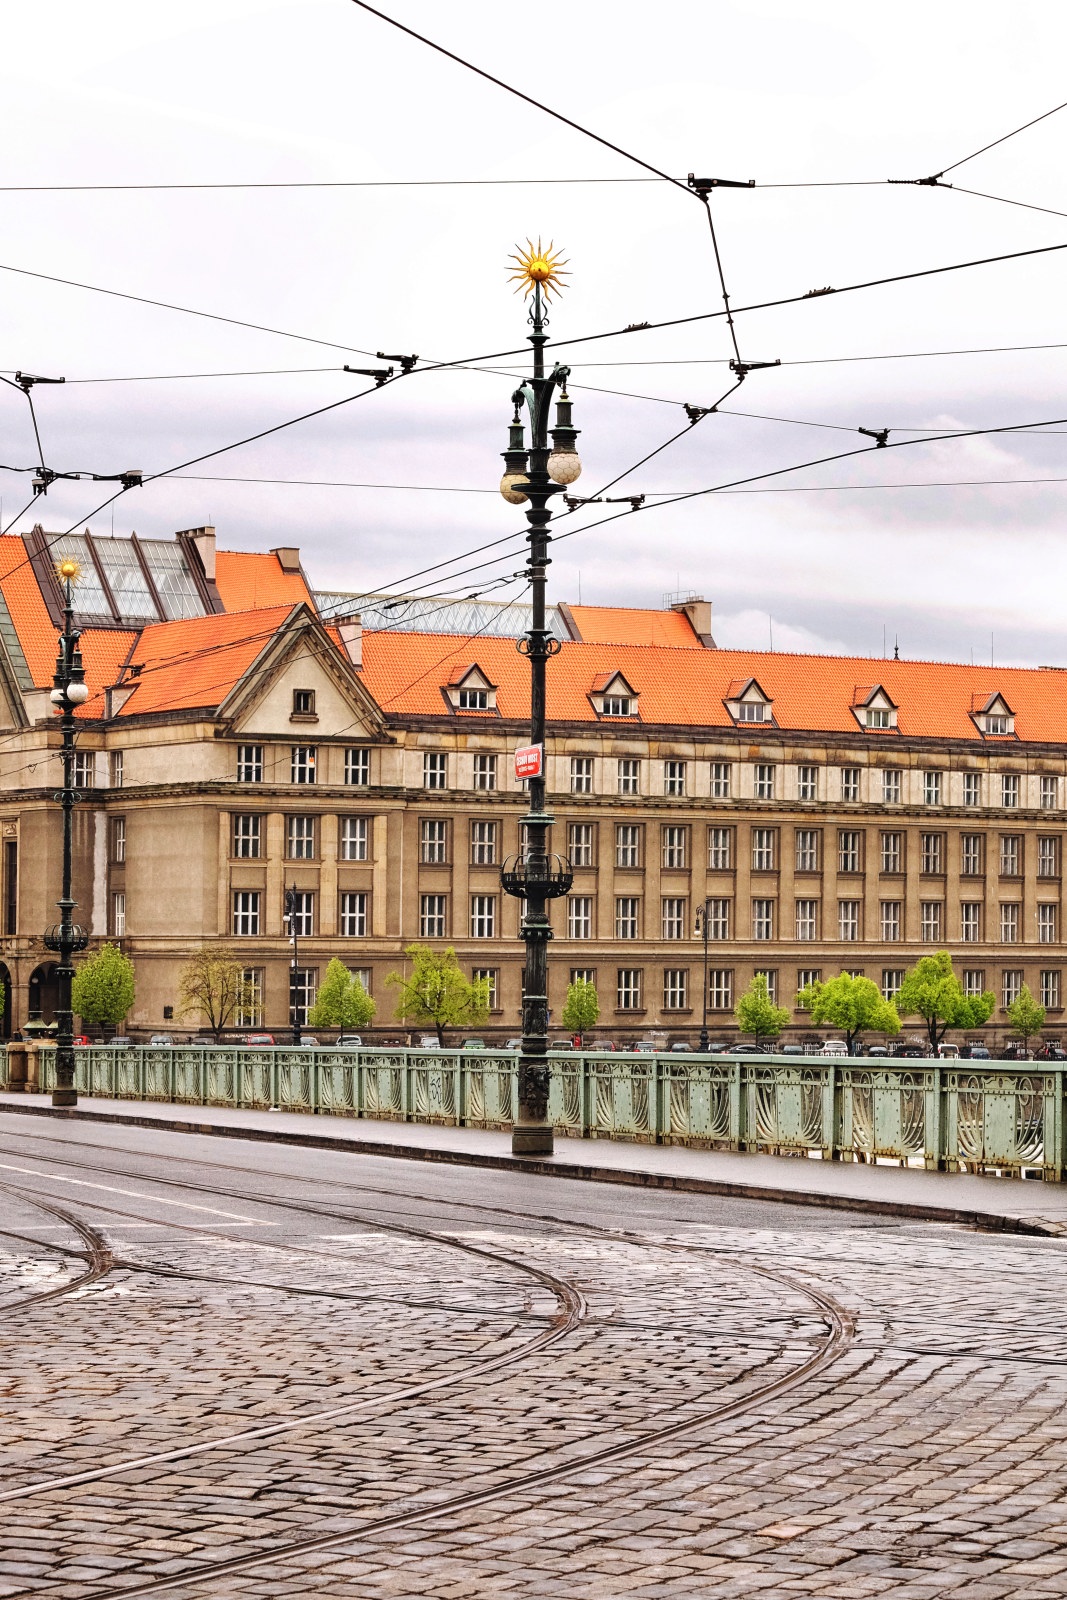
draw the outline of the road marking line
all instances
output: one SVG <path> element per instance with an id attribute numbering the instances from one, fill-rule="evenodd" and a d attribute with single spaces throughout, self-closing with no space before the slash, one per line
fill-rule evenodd
<path id="1" fill-rule="evenodd" d="M 238 1222 L 259 1226 L 276 1226 L 280 1224 L 250 1218 L 214 1208 L 152 1195 L 141 1191 L 134 1191 L 34 1169 L 28 1169 L 0 1162 L 0 1170 L 41 1177 L 50 1181 L 146 1200 L 154 1204 L 196 1211 Z"/>

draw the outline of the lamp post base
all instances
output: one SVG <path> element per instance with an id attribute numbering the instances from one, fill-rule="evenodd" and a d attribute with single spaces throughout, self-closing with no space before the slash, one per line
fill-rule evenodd
<path id="1" fill-rule="evenodd" d="M 55 1088 L 52 1093 L 52 1107 L 72 1107 L 78 1104 L 78 1094 L 76 1088 Z"/>
<path id="2" fill-rule="evenodd" d="M 512 1154 L 516 1156 L 533 1156 L 552 1155 L 554 1150 L 554 1137 L 552 1125 L 545 1123 L 514 1123 L 512 1130 Z"/>

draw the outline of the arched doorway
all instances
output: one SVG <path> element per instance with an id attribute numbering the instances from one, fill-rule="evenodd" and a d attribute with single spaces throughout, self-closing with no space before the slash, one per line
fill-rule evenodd
<path id="1" fill-rule="evenodd" d="M 58 1000 L 57 963 L 52 962 L 39 965 L 30 976 L 28 988 L 28 1021 L 54 1022 Z"/>
<path id="2" fill-rule="evenodd" d="M 0 982 L 3 986 L 3 1005 L 0 1014 L 0 1038 L 5 1040 L 10 1039 L 12 1030 L 12 981 L 9 969 L 4 963 L 0 962 Z"/>

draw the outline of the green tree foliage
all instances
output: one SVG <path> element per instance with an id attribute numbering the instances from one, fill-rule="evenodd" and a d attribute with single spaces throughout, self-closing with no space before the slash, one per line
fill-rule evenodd
<path id="1" fill-rule="evenodd" d="M 489 979 L 468 980 L 460 969 L 453 947 L 440 952 L 416 943 L 405 948 L 405 956 L 413 966 L 409 978 L 399 973 L 390 973 L 386 981 L 400 989 L 396 1013 L 397 1019 L 431 1026 L 436 1030 L 439 1042 L 443 1045 L 445 1029 L 482 1025 L 489 1017 Z"/>
<path id="2" fill-rule="evenodd" d="M 133 962 L 114 945 L 106 943 L 80 964 L 72 981 L 72 1010 L 87 1023 L 116 1025 L 122 1022 L 132 1008 L 135 997 L 135 978 Z"/>
<path id="3" fill-rule="evenodd" d="M 996 1003 L 995 995 L 987 991 L 980 995 L 968 997 L 953 970 L 951 956 L 946 950 L 921 958 L 905 978 L 902 986 L 895 998 L 897 1013 L 902 1016 L 921 1015 L 927 1028 L 930 1047 L 934 1052 L 949 1028 L 971 1028 L 983 1025 L 993 1013 Z"/>
<path id="4" fill-rule="evenodd" d="M 788 1009 L 775 1005 L 770 999 L 766 974 L 756 973 L 747 991 L 739 997 L 735 1010 L 736 1019 L 741 1032 L 761 1038 L 776 1039 L 790 1020 L 790 1013 Z"/>
<path id="5" fill-rule="evenodd" d="M 1012 1033 L 1021 1039 L 1024 1049 L 1028 1047 L 1030 1039 L 1041 1032 L 1046 1020 L 1046 1008 L 1035 1001 L 1028 986 L 1024 985 L 1015 1000 L 1011 1002 L 1007 1008 L 1007 1014 L 1011 1027 Z"/>
<path id="6" fill-rule="evenodd" d="M 203 945 L 185 964 L 179 980 L 180 1014 L 184 1016 L 197 1011 L 206 1019 L 208 1027 L 217 1039 L 224 1028 L 232 1022 L 238 1010 L 250 1004 L 252 998 L 244 978 L 242 964 L 236 952 L 223 943 Z"/>
<path id="7" fill-rule="evenodd" d="M 335 1028 L 345 1032 L 359 1029 L 369 1024 L 376 1010 L 376 1003 L 367 993 L 360 978 L 349 970 L 340 959 L 332 958 L 328 964 L 323 982 L 318 991 L 314 1005 L 310 1008 L 307 1019 L 310 1026 L 317 1028 Z"/>
<path id="8" fill-rule="evenodd" d="M 579 979 L 569 984 L 561 1019 L 564 1026 L 581 1037 L 596 1025 L 600 1012 L 599 1001 L 595 984 L 587 979 Z"/>
<path id="9" fill-rule="evenodd" d="M 828 1024 L 842 1031 L 851 1054 L 858 1038 L 867 1030 L 894 1034 L 900 1031 L 900 1019 L 893 1004 L 885 1000 L 877 985 L 870 979 L 843 973 L 826 983 L 817 982 L 807 986 L 797 994 L 797 1004 L 809 1012 L 815 1024 Z"/>

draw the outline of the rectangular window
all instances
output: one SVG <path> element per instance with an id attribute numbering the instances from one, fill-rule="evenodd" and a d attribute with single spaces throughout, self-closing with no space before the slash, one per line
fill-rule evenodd
<path id="1" fill-rule="evenodd" d="M 18 840 L 5 840 L 3 851 L 3 880 L 2 884 L 3 904 L 3 932 L 8 935 L 15 935 L 18 930 Z"/>
<path id="2" fill-rule="evenodd" d="M 420 898 L 420 938 L 445 938 L 447 929 L 447 896 L 443 894 L 422 894 Z"/>
<path id="3" fill-rule="evenodd" d="M 109 765 L 110 787 L 118 788 L 123 786 L 124 776 L 124 753 L 120 749 L 110 752 Z"/>
<path id="4" fill-rule="evenodd" d="M 642 1009 L 642 973 L 640 969 L 617 969 L 617 1008 L 622 1011 L 636 1011 Z"/>
<path id="5" fill-rule="evenodd" d="M 640 760 L 626 758 L 617 760 L 617 792 L 621 795 L 636 795 L 640 792 L 639 788 L 640 774 Z"/>
<path id="6" fill-rule="evenodd" d="M 798 768 L 798 800 L 802 802 L 812 802 L 817 800 L 818 767 L 811 765 L 803 765 Z"/>
<path id="7" fill-rule="evenodd" d="M 470 902 L 470 933 L 472 938 L 493 938 L 496 934 L 496 895 L 472 895 Z"/>
<path id="8" fill-rule="evenodd" d="M 307 689 L 293 689 L 292 716 L 315 716 L 315 691 Z"/>
<path id="9" fill-rule="evenodd" d="M 567 903 L 568 909 L 567 936 L 572 939 L 589 939 L 593 938 L 593 913 L 594 901 L 592 896 L 570 896 Z"/>
<path id="10" fill-rule="evenodd" d="M 1010 809 L 1018 807 L 1020 786 L 1019 775 L 1006 773 L 1001 775 L 1001 807 Z"/>
<path id="11" fill-rule="evenodd" d="M 369 996 L 372 991 L 372 968 L 352 968 L 351 971 L 353 976 L 358 979 L 365 993 Z"/>
<path id="12" fill-rule="evenodd" d="M 868 707 L 866 715 L 866 727 L 874 729 L 886 729 L 893 726 L 891 709 L 884 707 Z"/>
<path id="13" fill-rule="evenodd" d="M 921 837 L 921 846 L 922 872 L 927 875 L 941 875 L 944 869 L 943 852 L 943 835 L 934 833 L 923 833 Z"/>
<path id="14" fill-rule="evenodd" d="M 639 936 L 639 924 L 640 902 L 639 897 L 617 897 L 615 903 L 615 937 L 619 940 L 636 940 Z"/>
<path id="15" fill-rule="evenodd" d="M 732 836 L 733 832 L 732 828 L 711 827 L 708 831 L 708 866 L 710 870 L 730 870 L 732 866 Z"/>
<path id="16" fill-rule="evenodd" d="M 821 982 L 821 969 L 799 969 L 797 975 L 797 990 L 802 990 L 815 984 Z"/>
<path id="17" fill-rule="evenodd" d="M 126 859 L 126 819 L 122 817 L 112 818 L 111 827 L 111 859 L 114 864 L 123 864 Z"/>
<path id="18" fill-rule="evenodd" d="M 470 860 L 473 865 L 492 865 L 496 863 L 497 829 L 497 822 L 471 822 L 470 827 Z"/>
<path id="19" fill-rule="evenodd" d="M 595 985 L 596 981 L 596 969 L 585 969 L 570 969 L 569 976 L 569 982 L 572 984 L 580 982 L 586 982 Z"/>
<path id="20" fill-rule="evenodd" d="M 667 940 L 679 940 L 686 936 L 687 928 L 687 903 L 684 898 L 676 897 L 663 898 L 661 905 L 661 917 L 662 939 Z"/>
<path id="21" fill-rule="evenodd" d="M 727 1011 L 733 1009 L 733 972 L 729 969 L 711 969 L 708 974 L 708 1002 L 709 1010 Z"/>
<path id="22" fill-rule="evenodd" d="M 940 806 L 942 798 L 942 774 L 938 771 L 925 771 L 923 775 L 923 803 L 930 806 Z"/>
<path id="23" fill-rule="evenodd" d="M 263 746 L 259 744 L 238 744 L 237 749 L 237 783 L 263 783 Z"/>
<path id="24" fill-rule="evenodd" d="M 1043 837 L 1038 839 L 1038 862 L 1037 873 L 1038 877 L 1053 878 L 1058 876 L 1058 839 L 1054 837 Z"/>
<path id="25" fill-rule="evenodd" d="M 259 891 L 236 891 L 232 898 L 232 932 L 235 936 L 244 937 L 258 936 L 260 932 L 260 904 L 261 896 Z"/>
<path id="26" fill-rule="evenodd" d="M 752 900 L 752 938 L 757 941 L 769 941 L 774 939 L 774 910 L 775 902 L 771 899 L 760 898 Z"/>
<path id="27" fill-rule="evenodd" d="M 968 834 L 961 834 L 961 864 L 960 868 L 961 876 L 980 876 L 983 871 L 983 836 L 979 834 Z"/>
<path id="28" fill-rule="evenodd" d="M 687 864 L 688 850 L 688 828 L 684 826 L 663 826 L 662 831 L 662 867 L 669 869 L 685 868 Z"/>
<path id="29" fill-rule="evenodd" d="M 1047 1010 L 1059 1010 L 1061 1006 L 1061 974 L 1059 969 L 1041 971 L 1040 976 L 1041 1005 Z"/>
<path id="30" fill-rule="evenodd" d="M 768 998 L 772 1004 L 777 1004 L 778 980 L 777 970 L 758 970 L 754 973 L 755 977 L 762 977 L 766 979 L 767 985 Z"/>
<path id="31" fill-rule="evenodd" d="M 72 764 L 72 784 L 75 789 L 83 790 L 95 786 L 95 756 L 93 752 L 76 752 L 73 757 Z"/>
<path id="32" fill-rule="evenodd" d="M 1021 863 L 1022 859 L 1021 836 L 1015 835 L 1002 835 L 1000 839 L 1000 876 L 1016 877 L 1021 875 Z"/>
<path id="33" fill-rule="evenodd" d="M 343 937 L 365 937 L 367 933 L 367 894 L 363 892 L 342 892 L 340 896 L 340 932 Z"/>
<path id="34" fill-rule="evenodd" d="M 978 902 L 962 902 L 960 907 L 961 917 L 961 942 L 981 942 L 981 920 L 982 904 Z"/>
<path id="35" fill-rule="evenodd" d="M 311 785 L 316 782 L 317 751 L 315 747 L 299 745 L 291 747 L 290 780 L 292 784 Z"/>
<path id="36" fill-rule="evenodd" d="M 423 760 L 423 788 L 429 790 L 445 790 L 447 783 L 447 753 L 434 751 L 424 753 Z"/>
<path id="37" fill-rule="evenodd" d="M 883 942 L 899 942 L 901 935 L 901 901 L 880 901 L 880 934 Z"/>
<path id="38" fill-rule="evenodd" d="M 1058 808 L 1058 778 L 1054 776 L 1042 775 L 1040 779 L 1040 794 L 1039 801 L 1041 809 L 1049 810 Z"/>
<path id="39" fill-rule="evenodd" d="M 688 1010 L 688 969 L 665 969 L 663 977 L 663 1010 Z"/>
<path id="40" fill-rule="evenodd" d="M 568 825 L 568 856 L 572 867 L 593 867 L 593 824 L 572 824 Z"/>
<path id="41" fill-rule="evenodd" d="M 1037 908 L 1038 928 L 1038 942 L 1044 944 L 1057 943 L 1058 907 L 1053 904 L 1039 904 Z"/>
<path id="42" fill-rule="evenodd" d="M 943 914 L 942 902 L 920 902 L 920 930 L 922 942 L 941 942 L 942 938 Z"/>
<path id="43" fill-rule="evenodd" d="M 812 899 L 798 899 L 795 903 L 795 938 L 800 941 L 815 941 L 818 937 L 818 913 L 819 901 Z"/>
<path id="44" fill-rule="evenodd" d="M 775 862 L 775 829 L 754 828 L 752 832 L 752 867 L 754 871 L 774 870 Z"/>
<path id="45" fill-rule="evenodd" d="M 425 864 L 441 864 L 447 862 L 447 821 L 423 819 L 420 824 L 420 861 Z"/>
<path id="46" fill-rule="evenodd" d="M 860 768 L 851 766 L 841 768 L 842 802 L 858 802 L 860 797 Z"/>
<path id="47" fill-rule="evenodd" d="M 126 897 L 124 892 L 115 892 L 112 897 L 112 933 L 117 937 L 123 937 L 126 932 Z"/>
<path id="48" fill-rule="evenodd" d="M 739 704 L 737 715 L 737 721 L 741 723 L 752 723 L 769 721 L 767 703 L 756 701 L 744 701 Z"/>
<path id="49" fill-rule="evenodd" d="M 973 998 L 985 992 L 985 981 L 984 970 L 963 970 L 962 978 L 964 993 L 967 998 Z"/>
<path id="50" fill-rule="evenodd" d="M 457 695 L 457 708 L 465 710 L 485 710 L 489 708 L 489 691 L 484 688 L 460 688 Z"/>
<path id="51" fill-rule="evenodd" d="M 708 941 L 723 941 L 730 939 L 731 901 L 726 898 L 710 898 L 705 903 L 705 913 Z"/>
<path id="52" fill-rule="evenodd" d="M 844 873 L 856 873 L 862 870 L 861 852 L 862 834 L 858 831 L 839 831 L 838 840 L 838 871 Z"/>
<path id="53" fill-rule="evenodd" d="M 775 768 L 773 764 L 757 764 L 755 768 L 754 787 L 754 795 L 757 800 L 773 800 L 775 791 Z"/>
<path id="54" fill-rule="evenodd" d="M 893 769 L 885 769 L 882 773 L 882 801 L 886 804 L 899 805 L 901 800 L 901 774 L 899 770 Z"/>
<path id="55" fill-rule="evenodd" d="M 604 696 L 602 704 L 602 715 L 606 717 L 628 717 L 634 714 L 634 701 L 630 696 L 614 695 Z"/>
<path id="56" fill-rule="evenodd" d="M 285 919 L 290 937 L 312 937 L 315 932 L 315 920 L 314 916 L 315 896 L 312 891 L 295 891 L 292 896 L 291 911 L 287 911 Z"/>
<path id="57" fill-rule="evenodd" d="M 710 769 L 710 794 L 712 799 L 730 799 L 731 787 L 731 764 L 726 762 L 712 762 Z"/>
<path id="58" fill-rule="evenodd" d="M 637 868 L 640 864 L 640 827 L 636 825 L 616 825 L 616 867 L 621 868 Z"/>
<path id="59" fill-rule="evenodd" d="M 818 852 L 819 830 L 809 829 L 798 829 L 795 833 L 795 871 L 800 872 L 813 872 L 818 870 Z"/>
<path id="60" fill-rule="evenodd" d="M 347 861 L 364 861 L 368 860 L 369 819 L 365 817 L 345 816 L 340 819 L 339 848 L 339 859 Z"/>
<path id="61" fill-rule="evenodd" d="M 262 817 L 257 814 L 237 814 L 233 816 L 232 852 L 233 858 L 246 859 L 260 859 L 262 847 Z"/>
<path id="62" fill-rule="evenodd" d="M 670 796 L 685 796 L 687 787 L 687 762 L 680 760 L 666 760 L 664 764 L 664 794 Z"/>
<path id="63" fill-rule="evenodd" d="M 981 779 L 980 773 L 968 772 L 963 774 L 963 805 L 969 807 L 976 807 L 980 805 Z"/>
<path id="64" fill-rule="evenodd" d="M 317 991 L 318 969 L 308 968 L 290 968 L 290 984 L 289 991 L 290 999 L 289 1018 L 290 1026 L 302 1028 L 306 1026 L 308 1012 L 314 1004 Z"/>
<path id="65" fill-rule="evenodd" d="M 592 794 L 593 765 L 592 758 L 586 757 L 571 757 L 570 762 L 570 793 L 575 794 Z"/>
<path id="66" fill-rule="evenodd" d="M 881 833 L 881 872 L 888 874 L 899 874 L 902 869 L 902 834 L 896 831 Z"/>
<path id="67" fill-rule="evenodd" d="M 904 969 L 883 969 L 881 986 L 883 997 L 887 1000 L 893 1000 L 903 986 L 905 974 Z"/>
<path id="68" fill-rule="evenodd" d="M 1013 943 L 1018 942 L 1019 928 L 1019 902 L 1008 902 L 1000 904 L 1000 942 L 1005 943 Z"/>
<path id="69" fill-rule="evenodd" d="M 234 1013 L 234 1025 L 239 1028 L 261 1028 L 263 1023 L 263 981 L 264 975 L 262 969 L 242 969 L 240 981 L 241 985 L 238 1001 Z"/>
<path id="70" fill-rule="evenodd" d="M 314 859 L 316 854 L 316 820 L 314 816 L 302 815 L 286 817 L 286 858 L 291 859 Z"/>
<path id="71" fill-rule="evenodd" d="M 860 937 L 860 902 L 856 900 L 838 900 L 838 936 L 840 940 L 850 942 L 858 941 Z"/>
<path id="72" fill-rule="evenodd" d="M 499 970 L 494 968 L 474 968 L 472 972 L 472 979 L 477 982 L 481 981 L 486 984 L 489 1009 L 494 1012 L 500 1009 L 498 996 L 499 990 Z"/>
<path id="73" fill-rule="evenodd" d="M 476 753 L 473 759 L 473 777 L 475 790 L 486 791 L 494 791 L 497 787 L 497 758 L 496 754 Z"/>
<path id="74" fill-rule="evenodd" d="M 1003 1005 L 1005 1009 L 1009 1006 L 1018 998 L 1023 986 L 1023 972 L 1019 970 L 1003 970 L 1002 978 Z"/>
<path id="75" fill-rule="evenodd" d="M 370 782 L 370 749 L 355 747 L 350 747 L 345 749 L 344 774 L 344 783 L 348 786 L 368 786 Z"/>

